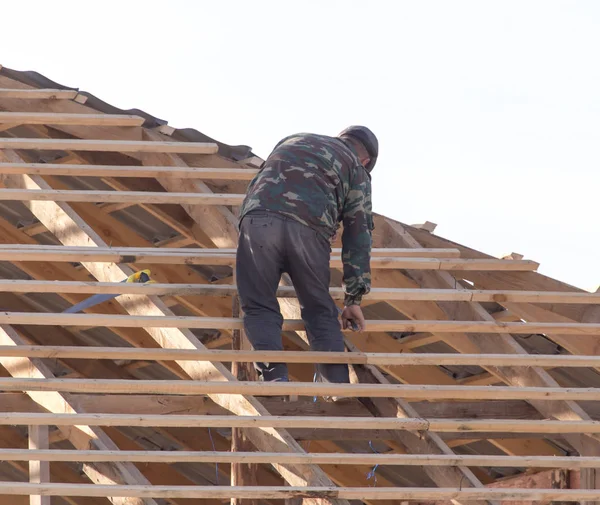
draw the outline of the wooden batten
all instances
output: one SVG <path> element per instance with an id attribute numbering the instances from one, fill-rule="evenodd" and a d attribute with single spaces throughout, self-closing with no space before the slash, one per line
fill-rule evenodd
<path id="1" fill-rule="evenodd" d="M 35 139 L 15 138 L 0 138 L 0 149 L 31 150 L 85 151 L 104 152 L 143 153 L 148 152 L 171 153 L 206 154 L 215 154 L 219 148 L 213 143 L 171 142 L 166 141 L 162 142 L 116 140 L 93 140 L 71 139 L 53 139 L 39 138 Z"/>
<path id="2" fill-rule="evenodd" d="M 31 100 L 31 99 L 50 100 L 71 100 L 76 98 L 79 92 L 71 90 L 47 89 L 16 89 L 0 88 L 0 98 L 15 98 Z"/>
<path id="3" fill-rule="evenodd" d="M 136 166 L 64 164 L 36 163 L 0 163 L 0 173 L 7 174 L 45 175 L 64 176 L 93 177 L 118 177 L 167 178 L 202 179 L 232 180 L 249 181 L 256 175 L 257 170 L 240 168 L 213 168 L 191 167 L 143 166 Z"/>
<path id="4" fill-rule="evenodd" d="M 138 116 L 128 115 L 96 114 L 41 113 L 30 113 L 0 112 L 0 124 L 46 125 L 65 125 L 88 126 L 140 126 L 144 123 L 144 119 Z"/>

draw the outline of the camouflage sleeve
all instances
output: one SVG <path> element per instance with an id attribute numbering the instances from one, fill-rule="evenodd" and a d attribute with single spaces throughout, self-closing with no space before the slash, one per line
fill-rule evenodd
<path id="1" fill-rule="evenodd" d="M 345 305 L 360 305 L 363 296 L 370 291 L 371 284 L 370 261 L 373 223 L 371 197 L 371 183 L 368 175 L 361 166 L 354 173 L 342 212 L 343 218 L 342 250 L 343 278 L 345 293 Z"/>

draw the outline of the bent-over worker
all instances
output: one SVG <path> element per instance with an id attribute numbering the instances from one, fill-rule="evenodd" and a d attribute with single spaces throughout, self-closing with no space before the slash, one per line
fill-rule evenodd
<path id="1" fill-rule="evenodd" d="M 295 134 L 282 139 L 273 150 L 248 188 L 240 213 L 240 235 L 237 252 L 236 269 L 237 284 L 244 317 L 244 327 L 250 342 L 255 350 L 283 350 L 281 334 L 283 321 L 276 294 L 282 274 L 288 273 L 296 291 L 311 348 L 315 351 L 345 351 L 337 307 L 329 294 L 331 242 L 339 225 L 343 224 L 342 244 L 343 276 L 345 294 L 341 325 L 346 329 L 354 323 L 362 331 L 366 325 L 360 305 L 363 296 L 369 292 L 371 283 L 370 262 L 373 223 L 371 197 L 371 173 L 378 155 L 378 140 L 370 130 L 363 126 L 350 126 L 335 137 L 306 133 Z M 320 382 L 349 383 L 349 372 L 346 364 L 325 364 L 317 367 Z M 289 381 L 286 363 L 255 363 L 263 381 Z"/>

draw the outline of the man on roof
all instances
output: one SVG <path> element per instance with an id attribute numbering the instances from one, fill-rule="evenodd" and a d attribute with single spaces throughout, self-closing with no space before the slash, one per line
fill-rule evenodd
<path id="1" fill-rule="evenodd" d="M 370 130 L 363 126 L 350 126 L 334 137 L 308 133 L 293 134 L 279 141 L 249 186 L 240 212 L 240 232 L 236 264 L 236 275 L 246 334 L 255 350 L 283 350 L 281 334 L 283 321 L 276 294 L 282 273 L 289 274 L 297 294 L 311 349 L 315 351 L 345 351 L 341 328 L 348 329 L 355 325 L 361 331 L 365 329 L 365 320 L 360 306 L 363 296 L 369 292 L 371 283 L 370 264 L 373 225 L 371 195 L 371 176 L 378 154 L 378 140 Z M 341 326 L 337 307 L 329 293 L 331 244 L 341 223 L 343 226 L 342 243 L 343 278 L 345 295 Z M 317 366 L 318 381 L 341 383 L 349 383 L 349 372 L 346 364 L 326 364 Z M 285 363 L 255 363 L 263 381 L 288 381 L 288 371 Z"/>

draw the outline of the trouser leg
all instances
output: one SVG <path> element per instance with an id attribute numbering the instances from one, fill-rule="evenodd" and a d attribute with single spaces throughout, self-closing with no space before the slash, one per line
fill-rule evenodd
<path id="1" fill-rule="evenodd" d="M 330 273 L 330 244 L 325 238 L 318 236 L 314 230 L 299 223 L 288 221 L 286 225 L 286 253 L 287 260 L 286 269 L 290 275 L 300 302 L 302 318 L 305 324 L 311 348 L 316 351 L 344 351 L 344 344 L 336 305 L 329 293 Z M 323 364 L 317 366 L 319 380 L 328 382 L 349 383 L 349 374 L 347 364 Z"/>
<path id="2" fill-rule="evenodd" d="M 241 223 L 236 262 L 236 275 L 241 307 L 244 313 L 244 327 L 249 340 L 255 350 L 283 350 L 281 334 L 283 320 L 276 295 L 283 268 L 283 221 L 265 213 L 257 214 L 248 214 Z M 255 363 L 255 367 L 262 375 L 265 381 L 288 379 L 287 366 L 283 363 Z"/>

